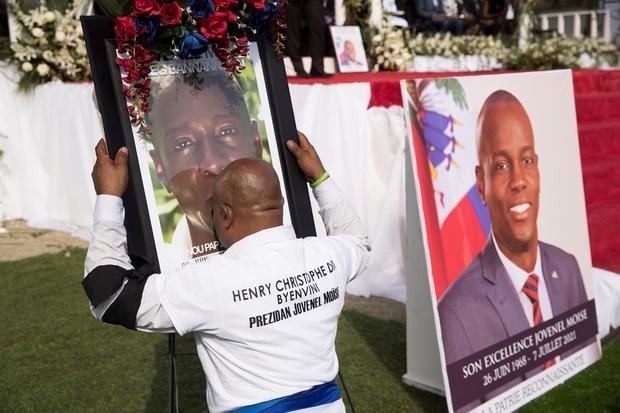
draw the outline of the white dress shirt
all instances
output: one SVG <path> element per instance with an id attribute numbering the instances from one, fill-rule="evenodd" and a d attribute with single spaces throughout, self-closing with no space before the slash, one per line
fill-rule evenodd
<path id="1" fill-rule="evenodd" d="M 530 327 L 533 327 L 533 309 L 532 302 L 522 290 L 525 283 L 531 273 L 524 271 L 504 255 L 498 245 L 494 235 L 492 235 L 494 245 L 498 255 L 512 282 L 517 292 L 524 311 L 529 323 Z M 543 321 L 550 320 L 553 316 L 549 296 L 546 287 L 542 269 L 540 247 L 537 247 L 537 252 L 536 261 L 533 273 L 539 277 L 538 288 L 539 304 Z"/>
<path id="2" fill-rule="evenodd" d="M 331 178 L 314 190 L 328 236 L 297 239 L 291 226 L 269 228 L 251 235 L 237 242 L 221 255 L 212 256 L 204 262 L 188 265 L 168 273 L 151 275 L 147 280 L 137 315 L 137 330 L 155 332 L 195 333 L 198 354 L 207 378 L 207 401 L 211 412 L 216 413 L 293 394 L 334 379 L 338 371 L 338 360 L 334 349 L 338 318 L 343 307 L 346 285 L 367 266 L 370 248 L 362 224 Z M 97 197 L 93 238 L 86 257 L 85 274 L 89 273 L 98 266 L 109 265 L 132 268 L 127 254 L 122 202 L 120 198 L 102 195 Z M 340 401 L 303 411 L 344 412 L 344 404 Z M 91 311 L 100 319 L 121 290 Z"/>

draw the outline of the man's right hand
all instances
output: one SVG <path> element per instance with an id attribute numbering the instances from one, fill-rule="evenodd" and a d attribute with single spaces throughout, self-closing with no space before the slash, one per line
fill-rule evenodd
<path id="1" fill-rule="evenodd" d="M 298 131 L 299 145 L 290 139 L 286 143 L 288 148 L 296 158 L 299 166 L 309 183 L 313 183 L 325 173 L 325 170 L 317 153 L 304 134 Z"/>
<path id="2" fill-rule="evenodd" d="M 95 149 L 97 158 L 91 175 L 97 195 L 107 194 L 121 197 L 124 193 L 127 187 L 128 181 L 128 170 L 127 165 L 128 151 L 126 147 L 119 148 L 113 161 L 109 156 L 105 142 L 102 138 L 98 143 Z"/>

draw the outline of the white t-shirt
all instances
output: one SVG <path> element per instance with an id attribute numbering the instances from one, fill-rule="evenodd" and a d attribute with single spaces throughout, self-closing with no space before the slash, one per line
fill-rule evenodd
<path id="1" fill-rule="evenodd" d="M 329 179 L 314 190 L 329 237 L 296 239 L 292 226 L 281 226 L 260 231 L 237 242 L 221 255 L 212 256 L 204 262 L 188 265 L 172 272 L 152 275 L 146 282 L 136 320 L 138 330 L 166 332 L 172 327 L 180 334 L 195 333 L 198 354 L 207 378 L 207 400 L 210 412 L 217 413 L 290 395 L 333 380 L 339 371 L 335 345 L 338 318 L 343 307 L 346 284 L 366 267 L 369 256 L 369 245 L 359 218 L 344 199 L 333 181 Z M 97 200 L 93 241 L 86 259 L 86 273 L 111 257 L 123 255 L 124 240 L 116 239 L 125 234 L 122 225 L 122 205 L 119 198 L 99 196 Z M 340 400 L 320 407 L 322 411 L 345 411 Z M 113 299 L 92 310 L 100 318 Z M 121 266 L 127 267 L 124 258 Z"/>
<path id="2" fill-rule="evenodd" d="M 212 257 L 203 265 L 192 265 L 176 273 L 157 278 L 157 290 L 164 308 L 180 335 L 195 331 L 198 353 L 208 379 L 207 396 L 209 406 L 217 406 L 223 410 L 264 401 L 299 392 L 333 379 L 338 373 L 338 362 L 335 350 L 335 340 L 338 318 L 343 306 L 346 284 L 360 269 L 361 255 L 354 246 L 338 237 L 296 239 L 293 227 L 276 227 L 258 232 L 236 243 L 224 254 Z"/>

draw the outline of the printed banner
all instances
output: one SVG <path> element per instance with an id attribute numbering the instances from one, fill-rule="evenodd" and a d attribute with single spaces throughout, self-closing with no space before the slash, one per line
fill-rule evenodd
<path id="1" fill-rule="evenodd" d="M 591 263 L 571 75 L 569 71 L 548 72 L 402 81 L 402 88 L 421 221 L 445 385 L 450 411 L 513 411 L 599 359 L 601 354 L 591 282 Z"/>

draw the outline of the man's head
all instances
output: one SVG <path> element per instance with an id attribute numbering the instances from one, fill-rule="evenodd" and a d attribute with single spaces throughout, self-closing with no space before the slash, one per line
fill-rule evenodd
<path id="1" fill-rule="evenodd" d="M 210 202 L 216 177 L 228 163 L 237 159 L 250 157 L 261 158 L 262 148 L 256 123 L 251 120 L 240 89 L 236 83 L 231 83 L 222 71 L 189 74 L 182 80 L 177 76 L 166 76 L 154 79 L 152 90 L 154 97 L 150 119 L 152 126 L 152 141 L 154 148 L 150 153 L 159 179 L 168 190 L 174 194 L 192 226 L 211 232 L 211 211 Z"/>
<path id="2" fill-rule="evenodd" d="M 226 248 L 245 237 L 261 230 L 282 225 L 283 219 L 283 199 L 277 175 L 272 166 L 266 162 L 261 160 L 247 158 L 233 161 L 220 173 L 216 180 L 212 200 L 214 229 L 221 244 Z"/>
<path id="3" fill-rule="evenodd" d="M 347 39 L 344 43 L 344 51 L 347 56 L 348 56 L 349 60 L 354 61 L 356 60 L 356 53 L 354 45 L 352 41 L 348 40 Z"/>
<path id="4" fill-rule="evenodd" d="M 493 233 L 501 249 L 514 254 L 529 251 L 535 251 L 538 239 L 536 222 L 538 217 L 540 184 L 539 180 L 538 157 L 536 153 L 532 125 L 524 108 L 517 98 L 508 92 L 500 90 L 491 94 L 484 103 L 479 115 L 477 125 L 477 142 L 478 164 L 476 174 L 478 190 L 490 213 Z"/>

